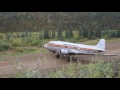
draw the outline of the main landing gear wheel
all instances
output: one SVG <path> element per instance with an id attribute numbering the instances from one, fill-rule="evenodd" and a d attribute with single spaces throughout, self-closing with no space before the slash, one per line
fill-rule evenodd
<path id="1" fill-rule="evenodd" d="M 60 58 L 60 54 L 58 54 L 57 53 L 56 58 Z"/>

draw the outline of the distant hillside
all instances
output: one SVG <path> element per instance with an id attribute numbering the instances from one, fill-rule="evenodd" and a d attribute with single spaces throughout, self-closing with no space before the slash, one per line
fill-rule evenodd
<path id="1" fill-rule="evenodd" d="M 0 32 L 6 32 L 23 31 L 39 31 L 47 29 L 48 30 L 70 30 L 68 29 L 76 30 L 85 29 L 83 28 L 94 30 L 94 31 L 99 30 L 111 30 L 109 29 L 116 30 L 120 29 L 120 12 L 0 12 Z"/>

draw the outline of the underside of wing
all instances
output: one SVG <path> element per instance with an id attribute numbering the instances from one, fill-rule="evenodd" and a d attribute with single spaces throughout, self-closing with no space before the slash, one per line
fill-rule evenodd
<path id="1" fill-rule="evenodd" d="M 88 51 L 80 51 L 72 50 L 68 50 L 68 54 L 75 55 L 95 55 L 97 53 L 93 53 Z"/>

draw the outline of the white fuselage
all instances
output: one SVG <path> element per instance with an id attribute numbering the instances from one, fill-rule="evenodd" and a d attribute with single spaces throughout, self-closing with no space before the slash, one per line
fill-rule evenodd
<path id="1" fill-rule="evenodd" d="M 90 53 L 94 53 L 95 55 L 95 53 L 104 51 L 106 51 L 102 49 L 95 46 L 80 44 L 72 43 L 68 42 L 58 41 L 53 41 L 49 42 L 49 43 L 44 45 L 44 47 L 51 51 L 56 51 L 54 52 L 61 50 L 61 49 L 72 50 L 79 53 L 87 53 L 85 54 Z"/>

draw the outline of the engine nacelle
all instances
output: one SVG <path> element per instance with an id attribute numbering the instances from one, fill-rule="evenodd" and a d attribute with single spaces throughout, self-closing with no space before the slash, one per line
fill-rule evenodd
<path id="1" fill-rule="evenodd" d="M 61 49 L 60 52 L 62 54 L 68 54 L 68 50 L 64 49 Z"/>

